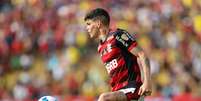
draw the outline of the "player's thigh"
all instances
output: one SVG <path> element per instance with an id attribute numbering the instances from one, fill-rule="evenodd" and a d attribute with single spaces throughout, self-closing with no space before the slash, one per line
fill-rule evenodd
<path id="1" fill-rule="evenodd" d="M 144 96 L 142 96 L 137 100 L 129 100 L 132 101 L 144 101 Z"/>
<path id="2" fill-rule="evenodd" d="M 123 92 L 119 91 L 114 91 L 116 92 L 109 92 L 103 93 L 99 96 L 99 100 L 97 101 L 127 101 L 127 97 L 126 96 Z"/>

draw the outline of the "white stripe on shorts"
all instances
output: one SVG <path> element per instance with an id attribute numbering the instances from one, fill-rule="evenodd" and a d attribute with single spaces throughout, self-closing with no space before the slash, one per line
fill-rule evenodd
<path id="1" fill-rule="evenodd" d="M 130 93 L 134 93 L 136 88 L 128 88 L 124 89 L 120 89 L 119 91 L 123 92 L 125 94 Z"/>

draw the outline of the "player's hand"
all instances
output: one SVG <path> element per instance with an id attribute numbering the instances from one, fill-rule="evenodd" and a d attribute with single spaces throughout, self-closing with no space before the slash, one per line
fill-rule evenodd
<path id="1" fill-rule="evenodd" d="M 141 95 L 147 96 L 151 95 L 152 91 L 152 86 L 150 82 L 144 82 L 141 86 L 138 92 L 138 95 L 143 96 Z"/>

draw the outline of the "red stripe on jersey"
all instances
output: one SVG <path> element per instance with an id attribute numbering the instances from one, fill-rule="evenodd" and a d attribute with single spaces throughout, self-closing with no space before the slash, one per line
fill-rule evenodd
<path id="1" fill-rule="evenodd" d="M 113 88 L 112 86 L 112 91 L 117 91 L 122 88 L 126 86 L 127 84 L 128 86 L 128 81 L 126 81 L 124 82 L 116 84 Z"/>
<path id="2" fill-rule="evenodd" d="M 99 54 L 102 46 L 101 43 L 98 47 L 98 52 Z"/>
<path id="3" fill-rule="evenodd" d="M 128 76 L 128 70 L 123 70 L 125 71 L 121 71 L 111 78 L 111 79 L 110 83 L 113 88 L 116 84 L 121 83 L 124 81 L 128 81 L 126 80 Z M 123 67 L 122 66 L 122 68 L 123 68 Z"/>
<path id="4" fill-rule="evenodd" d="M 111 52 L 107 54 L 106 53 L 103 57 L 102 55 L 102 61 L 105 62 L 111 59 L 111 56 L 113 56 L 113 58 L 117 58 L 115 57 L 119 55 L 118 54 L 120 51 L 117 49 L 112 49 L 115 50 Z"/>
<path id="5" fill-rule="evenodd" d="M 121 50 L 117 47 L 112 44 L 115 44 L 115 40 L 109 40 L 111 41 L 107 41 L 104 45 L 101 46 L 99 54 L 100 52 L 102 56 L 101 58 L 104 63 L 107 61 L 111 60 L 111 58 L 116 58 L 117 55 L 118 57 Z M 108 51 L 108 46 L 110 43 L 112 51 L 107 53 L 108 54 L 104 54 L 104 50 L 105 51 Z M 102 51 L 103 53 L 101 53 Z"/>
<path id="6" fill-rule="evenodd" d="M 130 51 L 135 47 L 137 46 L 137 42 L 133 43 L 132 44 L 128 49 Z"/>

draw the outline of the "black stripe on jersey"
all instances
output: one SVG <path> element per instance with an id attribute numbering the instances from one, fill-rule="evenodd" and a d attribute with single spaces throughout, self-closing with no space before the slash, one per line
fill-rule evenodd
<path id="1" fill-rule="evenodd" d="M 134 69 L 133 65 L 134 66 L 133 56 L 129 51 L 125 50 L 123 50 L 122 53 L 124 58 L 126 62 L 126 66 L 128 70 L 128 81 L 130 82 L 131 81 L 135 81 L 136 77 Z"/>
<path id="2" fill-rule="evenodd" d="M 116 42 L 117 48 L 118 46 L 121 50 L 121 52 L 126 63 L 126 67 L 128 70 L 128 81 L 135 81 L 136 77 L 136 74 L 134 73 L 135 71 L 134 70 L 134 66 L 133 68 L 135 60 L 134 62 L 133 60 L 133 55 L 129 52 L 127 48 L 129 48 L 124 46 L 126 45 L 122 45 L 122 43 L 118 41 L 116 41 L 117 43 Z M 117 33 L 115 34 L 116 38 L 117 38 L 117 37 L 122 35 L 122 31 L 125 31 L 123 30 L 118 29 Z M 134 41 L 134 39 L 130 40 L 132 39 L 126 41 L 128 42 L 126 43 L 131 44 L 132 41 Z"/>
<path id="3" fill-rule="evenodd" d="M 124 59 L 126 64 L 125 63 L 127 70 L 128 68 L 128 81 L 135 81 L 136 77 L 135 72 L 134 74 L 134 69 L 133 65 L 134 67 L 133 55 L 127 50 L 120 45 L 119 48 L 120 48 Z"/>

